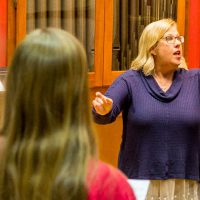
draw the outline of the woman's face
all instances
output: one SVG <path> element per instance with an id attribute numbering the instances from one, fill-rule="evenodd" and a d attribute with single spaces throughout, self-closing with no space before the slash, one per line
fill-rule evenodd
<path id="1" fill-rule="evenodd" d="M 181 39 L 179 36 L 179 34 L 175 25 L 170 28 L 158 42 L 156 47 L 152 50 L 152 53 L 154 57 L 155 63 L 155 67 L 165 68 L 166 70 L 177 69 L 178 65 L 181 63 L 182 51 L 182 42 L 180 41 Z"/>

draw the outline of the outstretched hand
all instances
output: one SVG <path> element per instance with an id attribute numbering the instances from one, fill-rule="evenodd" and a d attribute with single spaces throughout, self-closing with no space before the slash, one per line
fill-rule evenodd
<path id="1" fill-rule="evenodd" d="M 112 99 L 105 96 L 100 92 L 96 92 L 96 96 L 92 103 L 97 113 L 101 115 L 105 115 L 109 113 L 111 110 L 113 105 L 113 101 Z"/>

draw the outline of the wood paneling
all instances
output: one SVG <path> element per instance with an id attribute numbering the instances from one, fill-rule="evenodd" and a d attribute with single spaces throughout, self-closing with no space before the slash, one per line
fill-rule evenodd
<path id="1" fill-rule="evenodd" d="M 95 124 L 96 129 L 97 133 L 96 137 L 99 150 L 99 155 L 100 159 L 116 167 L 117 167 L 118 159 L 118 155 L 120 147 L 122 131 L 122 118 L 121 116 L 117 118 L 115 122 L 107 125 L 101 125 Z"/>
<path id="2" fill-rule="evenodd" d="M 17 1 L 16 18 L 16 40 L 17 44 L 23 39 L 26 34 L 26 0 L 19 0 Z"/>
<path id="3" fill-rule="evenodd" d="M 185 31 L 185 0 L 178 0 L 177 15 L 177 21 L 179 33 L 182 35 L 184 35 Z"/>
<path id="4" fill-rule="evenodd" d="M 110 124 L 105 125 L 101 125 L 94 123 L 94 125 L 96 129 L 96 137 L 99 151 L 99 155 L 100 159 L 116 167 L 117 167 L 118 157 L 119 150 L 121 141 L 122 131 L 122 117 L 120 114 L 119 117 L 117 117 L 116 121 Z M 90 103 L 92 107 L 92 100 L 94 99 L 95 95 L 96 92 L 99 91 L 104 94 L 108 88 L 106 87 L 103 87 L 99 88 L 92 88 L 90 91 Z"/>
<path id="5" fill-rule="evenodd" d="M 105 2 L 101 0 L 96 0 L 95 3 L 95 47 L 94 56 L 95 60 L 94 61 L 95 71 L 90 73 L 89 74 L 90 86 L 93 87 L 102 86 L 103 67 L 104 63 L 103 57 L 104 43 L 104 18 L 105 12 L 104 10 Z"/>
<path id="6" fill-rule="evenodd" d="M 7 36 L 7 65 L 9 65 L 14 52 L 14 51 L 16 44 L 16 13 L 15 8 L 13 2 L 13 0 L 9 0 L 7 1 L 8 3 L 8 21 L 7 25 L 8 23 Z"/>

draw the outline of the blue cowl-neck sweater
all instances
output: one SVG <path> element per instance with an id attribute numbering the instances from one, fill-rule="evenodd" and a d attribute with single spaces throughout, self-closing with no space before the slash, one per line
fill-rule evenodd
<path id="1" fill-rule="evenodd" d="M 152 76 L 145 76 L 141 71 L 129 70 L 119 76 L 109 88 L 105 95 L 113 99 L 113 108 L 111 112 L 103 116 L 99 115 L 93 110 L 94 119 L 97 123 L 104 124 L 113 122 L 122 110 L 123 124 L 122 143 L 121 143 L 118 166 L 131 179 L 165 179 L 174 178 L 199 180 L 200 178 L 200 100 L 200 70 L 189 70 L 179 69 L 175 72 L 172 85 L 167 92 L 163 92 L 155 80 Z"/>

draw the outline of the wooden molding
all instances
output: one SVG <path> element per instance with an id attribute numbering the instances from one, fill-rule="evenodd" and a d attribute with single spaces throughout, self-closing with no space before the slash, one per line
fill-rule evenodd
<path id="1" fill-rule="evenodd" d="M 18 0 L 17 3 L 16 20 L 17 20 L 16 27 L 16 42 L 17 44 L 25 37 L 26 33 L 26 0 Z"/>
<path id="2" fill-rule="evenodd" d="M 8 5 L 7 4 L 8 12 L 8 19 L 7 24 L 8 22 L 7 31 L 7 65 L 9 66 L 11 59 L 13 55 L 16 44 L 16 10 L 14 6 L 13 0 L 9 0 L 7 1 Z"/>
<path id="3" fill-rule="evenodd" d="M 92 84 L 90 85 L 93 87 L 102 86 L 103 71 L 104 65 L 104 57 L 103 53 L 104 47 L 104 34 L 105 30 L 104 23 L 104 17 L 105 13 L 104 8 L 105 10 L 105 4 L 106 0 L 96 0 L 95 3 L 95 44 L 94 59 L 95 57 L 94 64 L 95 68 L 94 75 L 94 79 Z M 91 81 L 91 76 L 90 79 Z"/>

